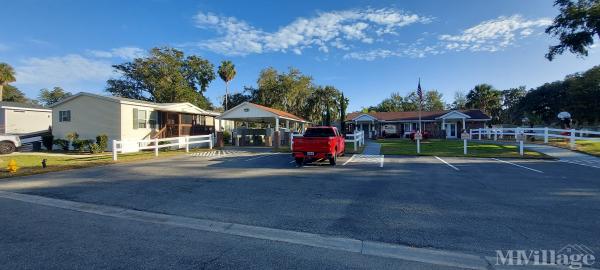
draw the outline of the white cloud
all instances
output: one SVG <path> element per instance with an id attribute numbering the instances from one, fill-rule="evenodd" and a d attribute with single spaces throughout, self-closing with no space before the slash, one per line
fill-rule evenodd
<path id="1" fill-rule="evenodd" d="M 75 85 L 81 82 L 99 82 L 104 81 L 114 75 L 113 70 L 109 62 L 87 58 L 77 54 L 72 54 L 59 57 L 37 58 L 29 58 L 22 60 L 20 65 L 16 66 L 16 79 L 19 84 L 30 85 L 42 87 L 62 86 Z"/>
<path id="2" fill-rule="evenodd" d="M 519 15 L 514 15 L 510 17 L 501 16 L 495 19 L 482 22 L 461 32 L 459 35 L 440 35 L 437 41 L 433 42 L 420 38 L 411 44 L 403 44 L 398 48 L 388 49 L 380 48 L 359 52 L 351 52 L 344 55 L 344 59 L 352 59 L 370 61 L 392 57 L 399 57 L 420 58 L 432 55 L 436 55 L 445 53 L 449 51 L 482 51 L 493 52 L 498 51 L 515 44 L 518 39 L 523 39 L 541 30 L 539 29 L 551 24 L 551 19 L 543 18 L 532 20 L 528 20 Z"/>
<path id="3" fill-rule="evenodd" d="M 427 17 L 407 13 L 403 11 L 394 9 L 369 9 L 362 10 L 352 10 L 324 12 L 310 18 L 299 18 L 273 32 L 266 32 L 236 18 L 220 16 L 210 13 L 199 12 L 195 17 L 196 26 L 201 29 L 213 29 L 222 36 L 202 42 L 193 43 L 197 46 L 222 54 L 233 55 L 245 55 L 253 53 L 274 52 L 286 52 L 290 51 L 300 55 L 304 49 L 315 48 L 328 53 L 330 45 L 335 48 L 348 48 L 345 42 L 358 41 L 370 44 L 374 42 L 374 35 L 395 34 L 397 29 L 414 23 L 428 23 L 431 19 Z"/>
<path id="4" fill-rule="evenodd" d="M 451 35 L 445 34 L 438 37 L 444 43 L 444 47 L 448 50 L 460 51 L 464 50 L 477 51 L 488 51 L 492 52 L 505 48 L 514 44 L 517 39 L 523 38 L 529 36 L 540 29 L 551 24 L 551 19 L 546 18 L 542 18 L 534 20 L 528 20 L 519 15 L 514 15 L 510 17 L 501 16 L 495 19 L 482 22 L 461 32 L 459 35 Z"/>
<path id="5" fill-rule="evenodd" d="M 131 59 L 142 57 L 146 55 L 146 50 L 136 47 L 118 47 L 120 48 L 115 48 L 108 51 L 96 50 L 89 50 L 88 52 L 92 55 L 99 58 L 120 58 L 126 60 L 133 60 Z"/>

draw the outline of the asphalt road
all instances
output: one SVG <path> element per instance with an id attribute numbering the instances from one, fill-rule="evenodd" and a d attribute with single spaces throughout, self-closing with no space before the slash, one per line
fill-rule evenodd
<path id="1" fill-rule="evenodd" d="M 413 247 L 419 247 L 491 256 L 499 249 L 559 249 L 568 244 L 582 244 L 600 252 L 600 182 L 598 176 L 600 169 L 555 161 L 528 160 L 415 157 L 348 156 L 339 159 L 336 168 L 323 163 L 297 168 L 288 154 L 250 153 L 236 153 L 228 156 L 196 157 L 186 156 L 143 163 L 123 164 L 26 177 L 0 182 L 0 190 L 196 218 L 389 243 Z M 241 253 L 226 259 L 219 257 L 223 268 L 238 266 L 253 268 L 287 268 L 291 265 L 306 268 L 330 268 L 321 265 L 353 267 L 385 268 L 367 256 L 320 249 L 199 232 L 187 242 L 165 232 L 166 228 L 155 225 L 135 225 L 105 217 L 76 217 L 81 213 L 66 213 L 62 210 L 25 211 L 31 207 L 2 201 L 2 219 L 0 226 L 3 231 L 26 234 L 39 228 L 40 224 L 50 223 L 53 230 L 76 229 L 85 237 L 68 238 L 62 242 L 79 241 L 73 245 L 82 245 L 80 257 L 91 256 L 100 263 L 105 256 L 96 257 L 98 250 L 84 245 L 100 235 L 111 235 L 110 244 L 125 241 L 130 244 L 120 247 L 116 243 L 114 250 L 140 250 L 139 256 L 148 253 L 152 255 L 162 245 L 175 244 L 182 255 L 175 251 L 165 253 L 166 261 L 185 268 L 197 261 L 191 260 L 189 265 L 179 261 L 195 245 L 204 247 L 196 259 L 203 262 L 216 255 L 202 239 L 219 239 L 224 247 L 230 244 L 243 251 L 255 247 L 270 256 L 269 252 L 279 253 L 283 261 L 263 258 L 255 265 L 245 262 L 250 257 L 262 256 Z M 37 241 L 25 241 L 9 258 L 17 257 Z M 12 243 L 10 238 L 0 238 L 0 261 L 6 254 L 3 245 Z M 399 268 L 433 267 L 429 265 L 404 266 Z M 66 226 L 62 215 L 72 215 L 65 220 L 74 222 Z M 56 235 L 69 237 L 67 232 L 51 232 Z M 122 263 L 135 266 L 136 259 Z M 113 233 L 101 232 L 109 226 Z M 18 227 L 8 220 L 19 220 Z M 331 256 L 320 256 L 329 252 L 337 253 Z M 314 260 L 325 264 L 308 264 Z"/>

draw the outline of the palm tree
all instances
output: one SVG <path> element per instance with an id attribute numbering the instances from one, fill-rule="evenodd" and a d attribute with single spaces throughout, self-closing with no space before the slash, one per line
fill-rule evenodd
<path id="1" fill-rule="evenodd" d="M 9 65 L 5 63 L 0 63 L 0 101 L 2 101 L 3 91 L 4 85 L 16 81 L 14 69 Z"/>
<path id="2" fill-rule="evenodd" d="M 235 77 L 236 73 L 235 67 L 233 63 L 231 61 L 227 60 L 226 61 L 222 61 L 221 64 L 218 69 L 218 73 L 220 77 L 226 84 L 225 106 L 225 110 L 227 110 L 228 102 L 228 92 L 229 82 Z"/>

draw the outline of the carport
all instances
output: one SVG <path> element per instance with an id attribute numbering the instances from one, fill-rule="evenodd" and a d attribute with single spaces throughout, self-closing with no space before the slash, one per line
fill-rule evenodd
<path id="1" fill-rule="evenodd" d="M 300 133 L 304 131 L 309 122 L 302 118 L 287 112 L 248 102 L 244 102 L 223 113 L 216 118 L 219 120 L 226 120 L 233 121 L 235 128 L 233 132 L 234 138 L 240 139 L 239 145 L 248 145 L 245 143 L 251 141 L 251 145 L 261 145 L 254 140 L 261 136 L 265 146 L 270 146 L 271 140 L 275 146 L 288 144 L 290 134 L 296 132 Z M 284 132 L 281 137 L 279 131 Z M 250 128 L 251 123 L 255 126 Z M 237 139 L 235 144 L 238 145 Z"/>

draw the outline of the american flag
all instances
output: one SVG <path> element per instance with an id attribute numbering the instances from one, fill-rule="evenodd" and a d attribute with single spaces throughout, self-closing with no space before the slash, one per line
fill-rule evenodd
<path id="1" fill-rule="evenodd" d="M 419 102 L 422 103 L 423 99 L 423 94 L 420 83 L 420 77 L 419 79 L 417 91 L 417 94 L 419 98 Z"/>

